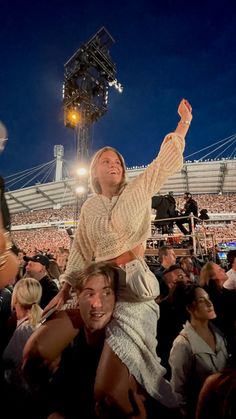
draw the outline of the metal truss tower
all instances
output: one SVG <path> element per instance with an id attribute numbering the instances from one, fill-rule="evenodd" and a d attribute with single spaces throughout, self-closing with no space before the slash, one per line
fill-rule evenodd
<path id="1" fill-rule="evenodd" d="M 75 130 L 76 142 L 76 152 L 78 164 L 81 165 L 88 164 L 91 150 L 91 132 L 92 124 L 104 115 L 108 108 L 108 91 L 110 86 L 115 87 L 119 92 L 123 92 L 123 88 L 116 78 L 116 67 L 111 59 L 109 51 L 110 47 L 114 44 L 114 40 L 106 29 L 102 27 L 88 42 L 82 45 L 66 63 L 64 67 L 63 101 L 64 109 L 64 125 Z M 79 202 L 83 201 L 87 198 L 88 190 L 88 184 L 83 180 L 86 192 L 81 197 Z"/>

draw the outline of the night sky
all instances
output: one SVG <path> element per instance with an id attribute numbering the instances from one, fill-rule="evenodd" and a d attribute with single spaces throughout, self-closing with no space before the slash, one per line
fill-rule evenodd
<path id="1" fill-rule="evenodd" d="M 70 160 L 75 153 L 75 143 L 74 130 L 64 127 L 63 118 L 62 91 L 64 64 L 82 44 L 88 40 L 104 25 L 116 41 L 110 50 L 111 56 L 117 67 L 117 79 L 125 87 L 122 95 L 111 87 L 108 111 L 102 119 L 94 125 L 92 140 L 93 150 L 105 145 L 114 146 L 123 154 L 128 166 L 147 164 L 154 158 L 164 135 L 174 129 L 178 121 L 177 106 L 182 97 L 187 98 L 192 105 L 194 118 L 188 135 L 185 156 L 213 143 L 236 133 L 236 2 L 232 1 L 156 0 L 85 1 L 77 0 L 7 1 L 0 0 L 0 9 L 0 120 L 7 126 L 9 142 L 0 157 L 0 172 L 4 177 L 53 159 L 53 146 L 58 143 L 65 146 L 65 159 Z"/>

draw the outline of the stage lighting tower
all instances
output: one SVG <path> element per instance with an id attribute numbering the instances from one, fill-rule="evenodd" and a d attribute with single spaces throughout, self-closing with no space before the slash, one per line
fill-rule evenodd
<path id="1" fill-rule="evenodd" d="M 88 165 L 91 149 L 91 128 L 94 123 L 105 114 L 108 108 L 108 94 L 109 88 L 113 86 L 121 93 L 123 90 L 122 84 L 117 81 L 116 74 L 116 67 L 110 56 L 109 48 L 114 44 L 114 39 L 103 26 L 89 41 L 82 45 L 64 65 L 63 101 L 64 109 L 64 126 L 74 129 L 76 138 L 76 150 L 77 160 L 79 165 Z M 88 184 L 85 185 L 85 176 L 77 186 L 86 186 L 86 193 L 81 197 L 80 201 L 86 199 L 88 191 Z"/>

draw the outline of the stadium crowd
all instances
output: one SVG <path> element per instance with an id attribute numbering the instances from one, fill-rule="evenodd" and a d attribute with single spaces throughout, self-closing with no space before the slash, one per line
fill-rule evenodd
<path id="1" fill-rule="evenodd" d="M 126 171 L 124 159 L 117 150 L 107 147 L 97 151 L 91 163 L 90 172 L 94 196 L 85 202 L 81 210 L 79 226 L 74 236 L 69 256 L 65 248 L 70 246 L 70 235 L 56 228 L 39 230 L 40 246 L 37 240 L 35 227 L 13 232 L 15 247 L 9 239 L 7 213 L 2 204 L 0 222 L 0 330 L 0 379 L 2 407 L 6 418 L 43 419 L 149 419 L 205 419 L 209 417 L 216 419 L 234 419 L 236 414 L 236 310 L 236 249 L 228 251 L 226 267 L 222 267 L 214 247 L 211 257 L 199 258 L 194 252 L 192 234 L 195 222 L 189 223 L 188 215 L 192 212 L 196 216 L 198 208 L 190 193 L 185 193 L 185 203 L 181 216 L 177 212 L 175 222 L 188 242 L 188 251 L 185 256 L 177 258 L 175 249 L 169 245 L 161 245 L 158 250 L 158 262 L 153 266 L 146 261 L 143 243 L 147 238 L 150 226 L 149 201 L 168 177 L 182 166 L 185 137 L 192 121 L 192 106 L 186 99 L 182 99 L 177 109 L 180 119 L 174 131 L 166 136 L 156 158 L 135 181 L 127 184 L 125 180 Z M 8 271 L 10 261 L 15 261 L 14 251 L 19 259 L 19 266 L 14 264 L 14 271 Z M 56 220 L 57 214 L 52 210 L 49 220 Z M 61 248 L 59 242 L 60 231 L 62 235 Z M 47 211 L 40 214 L 45 220 Z M 73 296 L 75 305 L 70 303 Z M 65 243 L 65 233 L 69 242 Z"/>
<path id="2" fill-rule="evenodd" d="M 61 207 L 60 209 L 44 209 L 40 210 L 32 211 L 21 212 L 16 214 L 12 214 L 12 225 L 23 225 L 37 223 L 41 223 L 49 221 L 60 221 L 73 220 L 75 214 L 74 210 L 74 206 L 70 205 Z M 198 202 L 199 211 L 200 209 L 207 208 L 209 213 L 226 213 L 235 212 L 236 204 L 236 194 L 218 195 L 220 194 L 205 194 L 203 195 L 194 195 L 194 199 Z M 181 197 L 175 196 L 177 208 L 183 208 L 184 202 L 182 195 Z"/>
<path id="3" fill-rule="evenodd" d="M 12 237 L 13 241 L 17 247 L 26 253 L 31 255 L 38 251 L 45 253 L 57 254 L 59 248 L 69 249 L 71 244 L 71 240 L 66 230 L 67 229 L 59 229 L 55 227 L 50 228 L 40 228 L 28 230 L 18 231 L 12 231 Z"/>
<path id="4" fill-rule="evenodd" d="M 235 399 L 229 395 L 236 389 L 235 383 L 236 323 L 235 305 L 236 301 L 236 249 L 228 253 L 228 265 L 226 271 L 218 264 L 213 261 L 201 261 L 193 255 L 176 258 L 174 250 L 171 246 L 162 246 L 159 250 L 159 262 L 153 271 L 160 287 L 160 294 L 157 299 L 160 310 L 160 317 L 157 324 L 158 341 L 156 351 L 162 365 L 165 369 L 165 380 L 172 386 L 176 399 L 174 406 L 168 406 L 168 401 L 163 398 L 161 404 L 144 392 L 139 400 L 139 389 L 132 388 L 128 391 L 133 392 L 136 415 L 127 416 L 118 406 L 109 407 L 104 416 L 104 406 L 100 406 L 102 416 L 94 403 L 93 389 L 94 375 L 101 353 L 100 346 L 91 348 L 83 333 L 78 333 L 82 326 L 74 317 L 79 315 L 75 304 L 79 301 L 82 318 L 89 323 L 89 311 L 94 310 L 92 300 L 88 303 L 87 291 L 77 289 L 72 305 L 70 300 L 45 326 L 39 326 L 45 305 L 58 293 L 59 287 L 50 265 L 53 260 L 41 253 L 37 253 L 32 257 L 19 255 L 21 262 L 20 274 L 11 287 L 0 287 L 0 320 L 1 338 L 0 353 L 1 359 L 0 380 L 2 395 L 8 413 L 4 417 L 12 419 L 18 416 L 30 419 L 34 408 L 34 419 L 76 419 L 74 396 L 79 402 L 83 417 L 90 419 L 100 418 L 117 419 L 124 419 L 128 417 L 144 419 L 155 419 L 157 412 L 160 419 L 207 419 L 215 405 L 208 402 L 208 392 L 215 394 L 218 390 L 206 389 L 208 377 L 213 380 L 216 374 L 229 380 L 224 399 L 224 415 L 236 409 Z M 87 270 L 91 276 L 85 277 L 84 287 L 88 283 L 90 292 L 100 292 L 101 275 L 111 275 L 109 264 L 97 263 Z M 43 370 L 38 363 L 34 364 L 34 354 L 36 342 L 41 342 L 37 349 L 37 359 L 47 360 Z M 107 311 L 108 303 L 100 299 L 99 310 Z M 58 317 L 64 320 L 58 333 L 55 327 Z M 49 353 L 50 363 L 46 357 L 49 343 L 51 348 Z M 236 416 L 213 416 L 222 419 Z M 91 365 L 84 362 L 89 356 Z M 63 271 L 58 267 L 57 276 Z M 111 300 L 110 290 L 106 298 Z M 102 322 L 105 329 L 107 320 Z M 142 410 L 145 399 L 145 412 Z"/>
<path id="5" fill-rule="evenodd" d="M 194 199 L 197 201 L 198 205 L 199 211 L 202 209 L 207 208 L 208 212 L 211 213 L 227 213 L 236 212 L 236 194 L 234 193 L 229 193 L 227 194 L 198 194 L 194 195 Z M 184 201 L 182 196 L 178 197 L 176 197 L 177 208 L 183 208 Z"/>
<path id="6" fill-rule="evenodd" d="M 44 209 L 35 211 L 18 213 L 12 215 L 12 227 L 13 225 L 12 237 L 14 242 L 18 248 L 30 255 L 38 251 L 46 252 L 57 255 L 59 248 L 69 249 L 71 245 L 71 239 L 65 228 L 50 227 L 44 228 L 30 228 L 30 225 L 40 223 L 59 221 L 73 221 L 74 217 L 74 207 L 71 205 L 56 209 Z M 209 218 L 212 213 L 232 213 L 236 212 L 236 194 L 218 195 L 203 194 L 205 195 L 194 195 L 194 199 L 198 202 L 199 210 L 207 207 Z M 222 221 L 215 224 L 211 223 L 205 223 L 204 228 L 201 223 L 197 223 L 196 232 L 202 234 L 206 233 L 209 238 L 212 235 L 217 243 L 236 239 L 236 222 L 232 221 L 228 224 Z M 182 208 L 184 204 L 183 197 L 176 197 L 176 208 Z M 21 230 L 13 230 L 16 225 L 27 225 L 27 229 Z M 174 232 L 179 232 L 176 226 Z"/>

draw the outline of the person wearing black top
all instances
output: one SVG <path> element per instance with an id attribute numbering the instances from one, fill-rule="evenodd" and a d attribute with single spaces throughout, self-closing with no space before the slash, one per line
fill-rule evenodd
<path id="1" fill-rule="evenodd" d="M 26 269 L 26 276 L 39 280 L 42 287 L 42 297 L 40 302 L 40 306 L 43 310 L 48 304 L 57 294 L 59 290 L 55 282 L 48 276 L 47 271 L 49 264 L 49 260 L 47 256 L 40 254 L 30 257 L 26 256 L 25 255 L 23 259 L 27 262 Z"/>
<path id="2" fill-rule="evenodd" d="M 196 201 L 192 198 L 192 194 L 188 192 L 184 194 L 185 203 L 183 211 L 181 211 L 181 217 L 184 216 L 188 217 L 191 213 L 196 217 L 198 217 L 198 206 Z M 190 218 L 182 218 L 176 220 L 176 224 L 180 230 L 184 235 L 187 235 L 192 233 L 192 229 L 191 220 Z M 189 225 L 189 231 L 182 225 L 186 223 L 190 224 Z M 194 226 L 196 223 L 196 219 L 194 219 Z"/>

